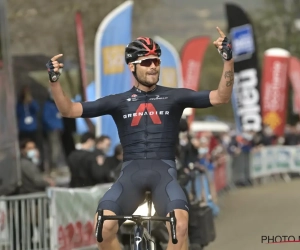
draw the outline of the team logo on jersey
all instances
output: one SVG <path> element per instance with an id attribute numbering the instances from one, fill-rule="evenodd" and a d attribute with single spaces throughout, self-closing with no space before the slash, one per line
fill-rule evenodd
<path id="1" fill-rule="evenodd" d="M 160 115 L 169 115 L 169 111 L 157 111 L 153 104 L 151 103 L 143 103 L 141 104 L 140 104 L 135 113 L 125 114 L 123 115 L 123 119 L 132 118 L 131 126 L 138 126 L 142 117 L 145 116 L 149 116 L 153 123 L 159 125 L 157 124 L 162 124 L 160 117 Z"/>
<path id="2" fill-rule="evenodd" d="M 132 96 L 131 97 L 126 99 L 128 101 L 137 101 L 138 100 L 137 96 L 138 97 L 136 94 L 132 94 Z"/>
<path id="3" fill-rule="evenodd" d="M 164 100 L 169 98 L 167 97 L 162 97 L 158 95 L 157 94 L 155 98 L 152 98 L 148 99 L 153 101 L 156 100 Z"/>

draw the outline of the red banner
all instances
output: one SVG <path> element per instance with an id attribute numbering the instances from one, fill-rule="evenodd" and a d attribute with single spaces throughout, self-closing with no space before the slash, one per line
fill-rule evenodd
<path id="1" fill-rule="evenodd" d="M 262 79 L 261 92 L 262 96 L 261 99 L 263 123 L 270 126 L 273 130 L 276 135 L 281 136 L 283 135 L 286 122 L 286 116 L 288 93 L 288 68 L 290 55 L 288 51 L 278 48 L 273 48 L 266 51 L 264 55 L 263 74 Z"/>
<path id="2" fill-rule="evenodd" d="M 299 59 L 295 57 L 291 57 L 290 59 L 289 70 L 289 74 L 288 72 L 289 77 L 293 90 L 294 113 L 299 114 L 300 114 L 300 61 Z"/>
<path id="3" fill-rule="evenodd" d="M 209 37 L 196 37 L 187 41 L 183 47 L 181 52 L 182 74 L 183 80 L 183 84 L 184 88 L 192 89 L 193 90 L 198 91 L 198 87 L 202 65 L 203 58 L 208 46 L 210 39 Z M 189 119 L 190 123 L 194 118 L 194 110 Z"/>
<path id="4" fill-rule="evenodd" d="M 77 11 L 76 14 L 75 18 L 76 28 L 77 37 L 78 51 L 80 66 L 80 72 L 82 85 L 83 93 L 83 101 L 85 101 L 87 100 L 86 95 L 86 88 L 88 84 L 87 81 L 88 81 L 87 76 L 86 68 L 85 55 L 84 36 L 83 30 L 83 26 L 82 21 L 81 12 Z"/>
<path id="5" fill-rule="evenodd" d="M 57 233 L 58 234 L 58 238 L 59 250 L 71 250 L 75 248 L 90 247 L 97 243 L 94 234 L 94 230 L 93 223 L 94 222 L 90 221 L 83 225 L 80 221 L 78 221 L 74 223 L 69 223 L 66 227 L 60 226 Z"/>

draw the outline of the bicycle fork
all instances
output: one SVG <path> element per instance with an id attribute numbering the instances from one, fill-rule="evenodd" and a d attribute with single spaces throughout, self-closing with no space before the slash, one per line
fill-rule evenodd
<path id="1" fill-rule="evenodd" d="M 137 223 L 134 227 L 134 250 L 155 250 L 155 243 L 152 238 L 148 231 L 140 224 L 142 223 Z M 143 240 L 144 238 L 144 242 Z"/>

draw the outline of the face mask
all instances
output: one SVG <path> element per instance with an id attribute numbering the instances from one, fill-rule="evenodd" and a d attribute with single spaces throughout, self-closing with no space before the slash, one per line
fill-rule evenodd
<path id="1" fill-rule="evenodd" d="M 109 150 L 109 148 L 106 148 L 102 151 L 106 154 L 108 154 Z"/>
<path id="2" fill-rule="evenodd" d="M 198 153 L 201 155 L 205 155 L 204 154 L 208 153 L 208 148 L 205 148 L 201 147 L 198 149 Z"/>
<path id="3" fill-rule="evenodd" d="M 245 133 L 244 136 L 245 139 L 249 141 L 251 141 L 253 139 L 253 135 L 248 133 Z"/>
<path id="4" fill-rule="evenodd" d="M 225 136 L 223 137 L 223 141 L 225 144 L 229 144 L 231 142 L 231 138 L 229 136 Z"/>
<path id="5" fill-rule="evenodd" d="M 39 158 L 37 156 L 36 150 L 34 149 L 30 149 L 32 150 L 27 151 L 27 156 L 34 164 L 38 164 L 39 162 Z"/>
<path id="6" fill-rule="evenodd" d="M 268 127 L 266 129 L 265 127 L 264 133 L 265 131 L 265 135 L 270 136 L 274 133 L 273 132 L 272 128 Z"/>

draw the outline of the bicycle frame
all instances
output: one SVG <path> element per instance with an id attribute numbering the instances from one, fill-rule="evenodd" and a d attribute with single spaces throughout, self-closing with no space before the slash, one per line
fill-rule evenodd
<path id="1" fill-rule="evenodd" d="M 98 242 L 100 243 L 103 241 L 102 232 L 103 224 L 105 220 L 130 220 L 135 223 L 134 230 L 134 250 L 155 250 L 155 243 L 152 238 L 150 232 L 151 234 L 151 221 L 159 221 L 170 222 L 172 241 L 173 244 L 177 244 L 176 231 L 176 221 L 175 212 L 173 211 L 170 212 L 170 217 L 165 217 L 151 216 L 151 199 L 147 197 L 148 209 L 148 216 L 133 215 L 129 216 L 107 216 L 103 215 L 103 210 L 101 209 L 97 211 L 97 221 L 95 233 Z M 144 221 L 147 221 L 147 229 L 142 225 Z M 146 249 L 143 248 L 143 238 L 146 245 Z"/>

